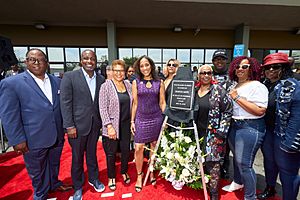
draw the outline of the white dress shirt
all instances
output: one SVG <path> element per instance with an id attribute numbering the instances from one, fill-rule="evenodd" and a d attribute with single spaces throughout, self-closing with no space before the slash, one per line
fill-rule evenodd
<path id="1" fill-rule="evenodd" d="M 53 105 L 52 93 L 52 89 L 50 80 L 47 74 L 45 72 L 45 76 L 44 80 L 42 80 L 37 77 L 28 70 L 27 70 L 28 72 L 33 78 L 39 87 L 40 88 L 47 98 L 51 103 Z"/>
<path id="2" fill-rule="evenodd" d="M 82 70 L 87 83 L 92 97 L 93 102 L 94 101 L 96 89 L 96 73 L 94 72 L 92 77 L 90 78 L 88 74 L 86 72 L 82 66 L 81 69 Z"/>

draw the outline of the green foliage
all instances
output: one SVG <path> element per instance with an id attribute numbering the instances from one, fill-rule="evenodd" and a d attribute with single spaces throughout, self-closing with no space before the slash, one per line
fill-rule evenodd
<path id="1" fill-rule="evenodd" d="M 124 60 L 126 65 L 128 66 L 132 66 L 137 59 L 138 61 L 138 57 L 123 57 L 123 61 Z"/>

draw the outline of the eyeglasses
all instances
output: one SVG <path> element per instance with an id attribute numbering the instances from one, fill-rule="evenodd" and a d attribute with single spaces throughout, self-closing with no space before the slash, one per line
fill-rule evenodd
<path id="1" fill-rule="evenodd" d="M 212 74 L 212 72 L 210 71 L 206 71 L 198 73 L 201 75 L 206 75 L 211 76 Z"/>
<path id="2" fill-rule="evenodd" d="M 269 65 L 264 67 L 264 70 L 270 70 L 272 67 L 273 70 L 277 70 L 283 67 L 281 66 L 283 65 L 278 64 L 276 65 Z"/>
<path id="3" fill-rule="evenodd" d="M 118 73 L 124 73 L 126 71 L 124 70 L 114 70 L 113 68 L 113 72 Z"/>
<path id="4" fill-rule="evenodd" d="M 27 57 L 26 60 L 31 64 L 35 64 L 37 62 L 39 65 L 40 63 L 43 64 L 47 62 L 47 60 L 43 58 L 42 59 L 38 59 L 33 57 Z"/>
<path id="5" fill-rule="evenodd" d="M 166 65 L 169 67 L 173 66 L 171 67 L 177 67 L 179 65 L 174 63 L 175 64 L 170 64 L 170 63 Z"/>
<path id="6" fill-rule="evenodd" d="M 246 69 L 250 67 L 250 64 L 242 64 L 244 65 L 240 65 L 235 68 L 237 69 L 241 69 L 239 68 Z"/>
<path id="7" fill-rule="evenodd" d="M 133 70 L 129 70 L 128 73 L 134 73 L 134 71 Z"/>

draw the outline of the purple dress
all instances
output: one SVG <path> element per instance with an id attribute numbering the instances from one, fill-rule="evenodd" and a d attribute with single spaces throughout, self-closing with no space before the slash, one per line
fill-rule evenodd
<path id="1" fill-rule="evenodd" d="M 163 120 L 162 112 L 159 106 L 160 80 L 151 80 L 152 87 L 147 89 L 146 84 L 147 81 L 136 79 L 137 83 L 137 89 L 138 103 L 137 107 L 135 123 L 136 131 L 134 138 L 135 143 L 145 143 L 152 142 L 157 140 L 159 135 Z"/>

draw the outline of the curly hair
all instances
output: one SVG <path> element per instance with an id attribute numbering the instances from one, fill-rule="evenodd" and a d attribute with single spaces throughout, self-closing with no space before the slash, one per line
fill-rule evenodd
<path id="1" fill-rule="evenodd" d="M 155 65 L 153 60 L 149 57 L 145 55 L 141 56 L 134 64 L 134 68 L 136 69 L 136 73 L 141 80 L 145 79 L 144 78 L 144 75 L 141 73 L 140 68 L 140 63 L 143 58 L 147 59 L 151 67 L 151 75 L 154 80 L 158 80 L 158 76 L 155 69 Z"/>
<path id="2" fill-rule="evenodd" d="M 249 80 L 258 80 L 258 82 L 261 78 L 261 64 L 254 58 L 249 57 L 245 56 L 241 56 L 236 58 L 230 63 L 229 72 L 229 76 L 231 80 L 238 81 L 238 77 L 237 77 L 235 72 L 237 67 L 241 62 L 242 60 L 246 59 L 248 60 L 250 65 L 249 70 Z"/>

